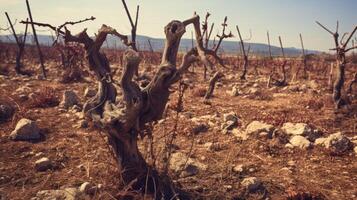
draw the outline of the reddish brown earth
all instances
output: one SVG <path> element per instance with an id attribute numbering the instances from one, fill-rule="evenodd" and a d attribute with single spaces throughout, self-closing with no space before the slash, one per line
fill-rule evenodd
<path id="1" fill-rule="evenodd" d="M 261 199 L 262 193 L 245 195 L 240 182 L 246 177 L 256 177 L 261 180 L 270 199 L 285 199 L 293 193 L 307 194 L 324 199 L 357 199 L 357 157 L 353 152 L 336 155 L 322 148 L 316 147 L 309 150 L 288 149 L 277 139 L 270 140 L 258 138 L 251 138 L 243 142 L 231 134 L 223 134 L 219 125 L 211 127 L 207 132 L 195 135 L 191 134 L 193 123 L 188 116 L 197 117 L 205 115 L 217 115 L 222 121 L 224 113 L 234 111 L 239 117 L 242 131 L 253 119 L 272 124 L 278 128 L 285 122 L 305 122 L 321 130 L 325 136 L 340 131 L 350 137 L 357 135 L 357 117 L 356 100 L 352 100 L 352 106 L 335 114 L 330 93 L 327 89 L 327 79 L 314 72 L 310 80 L 316 80 L 319 93 L 315 94 L 311 89 L 301 92 L 292 92 L 279 88 L 272 90 L 266 89 L 266 76 L 260 76 L 260 82 L 251 72 L 248 81 L 252 84 L 242 89 L 247 90 L 256 82 L 263 93 L 252 98 L 242 96 L 232 97 L 227 93 L 233 83 L 242 84 L 238 79 L 228 75 L 239 75 L 237 71 L 225 71 L 226 76 L 222 81 L 222 86 L 217 87 L 209 104 L 203 104 L 203 98 L 197 95 L 197 90 L 207 87 L 207 81 L 203 80 L 201 71 L 194 73 L 188 73 L 185 78 L 193 80 L 192 86 L 184 94 L 184 109 L 178 119 L 177 137 L 174 142 L 180 152 L 187 153 L 209 167 L 206 171 L 201 171 L 195 176 L 181 178 L 172 173 L 172 179 L 195 199 Z M 11 72 L 9 77 L 0 77 L 0 100 L 17 105 L 17 110 L 12 120 L 0 125 L 0 195 L 8 199 L 30 199 L 42 190 L 79 186 L 86 181 L 96 184 L 103 184 L 103 188 L 89 199 L 113 199 L 123 189 L 115 161 L 107 144 L 105 135 L 92 127 L 86 129 L 76 128 L 79 118 L 73 113 L 61 110 L 58 106 L 45 108 L 35 107 L 31 101 L 21 101 L 15 90 L 27 84 L 33 92 L 41 94 L 45 87 L 52 88 L 59 99 L 65 90 L 74 90 L 81 99 L 81 104 L 85 103 L 84 90 L 87 86 L 95 86 L 94 79 L 87 78 L 89 82 L 63 84 L 56 81 L 60 70 L 54 64 L 50 63 L 48 80 L 39 80 L 34 77 L 29 78 L 17 77 Z M 44 137 L 41 141 L 31 142 L 11 141 L 8 136 L 22 116 L 34 120 L 40 127 Z M 155 156 L 160 157 L 160 148 L 172 131 L 176 120 L 175 111 L 169 110 L 166 119 L 155 125 L 153 130 L 155 151 Z M 34 168 L 34 162 L 43 156 L 50 158 L 55 164 L 54 168 L 45 172 L 37 172 Z M 218 142 L 222 148 L 218 151 L 209 151 L 203 146 L 207 142 Z M 250 170 L 240 174 L 233 172 L 232 167 L 241 163 Z M 170 102 L 171 107 L 177 103 L 177 92 L 173 92 Z M 297 84 L 311 84 L 309 80 L 301 80 Z M 351 76 L 353 68 L 348 72 L 347 81 Z M 145 140 L 140 144 L 142 148 L 148 141 Z M 176 84 L 171 90 L 178 89 Z"/>

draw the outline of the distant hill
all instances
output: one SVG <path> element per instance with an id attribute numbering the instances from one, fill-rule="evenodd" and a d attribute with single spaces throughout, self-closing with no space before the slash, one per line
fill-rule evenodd
<path id="1" fill-rule="evenodd" d="M 138 35 L 137 38 L 138 48 L 141 50 L 145 50 L 150 51 L 149 40 L 151 44 L 154 51 L 161 52 L 163 50 L 165 39 L 154 38 Z M 269 55 L 269 47 L 267 44 L 253 43 L 245 43 L 246 47 L 250 46 L 251 52 L 254 54 L 265 55 Z M 240 47 L 238 42 L 230 41 L 223 41 L 220 50 L 221 51 L 226 53 L 237 54 L 240 52 Z M 104 43 L 103 47 L 116 48 L 125 48 L 119 39 L 113 36 L 109 36 L 106 43 Z M 182 39 L 180 45 L 180 51 L 186 51 L 192 47 L 192 43 L 191 39 Z M 39 40 L 41 45 L 52 45 L 52 37 L 47 35 L 38 35 Z M 297 56 L 301 55 L 301 49 L 290 47 L 288 48 L 285 48 L 286 55 L 291 56 Z M 12 35 L 0 35 L 0 40 L 3 42 L 14 42 L 15 40 Z M 281 54 L 280 47 L 275 46 L 271 46 L 271 50 L 274 57 Z M 307 54 L 318 54 L 322 52 L 312 50 L 307 50 Z M 29 35 L 27 39 L 27 43 L 33 43 L 33 36 Z"/>

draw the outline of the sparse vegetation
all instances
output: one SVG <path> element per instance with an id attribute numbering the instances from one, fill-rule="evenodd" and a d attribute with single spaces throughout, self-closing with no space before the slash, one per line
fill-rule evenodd
<path id="1" fill-rule="evenodd" d="M 0 199 L 40 199 L 66 197 L 76 199 L 267 199 L 305 200 L 352 199 L 357 197 L 356 185 L 357 125 L 357 67 L 355 54 L 348 55 L 356 46 L 347 47 L 357 30 L 343 36 L 340 42 L 337 24 L 336 33 L 317 23 L 334 37 L 336 58 L 331 54 L 308 54 L 300 33 L 301 57 L 288 56 L 279 35 L 281 55 L 276 57 L 272 55 L 269 31 L 268 36 L 269 54 L 263 55 L 254 52 L 246 42 L 252 38 L 243 39 L 240 28 L 236 25 L 237 37 L 229 32 L 228 17 L 224 18 L 221 32 L 211 41 L 214 24 L 209 25 L 208 19 L 212 15 L 208 12 L 202 22 L 198 12 L 188 19 L 170 21 L 163 29 L 165 36 L 165 45 L 162 52 L 156 52 L 148 39 L 149 51 L 141 49 L 137 39 L 140 6 L 136 7 L 134 19 L 126 3 L 122 1 L 131 28 L 130 37 L 105 24 L 100 27 L 95 37 L 90 36 L 85 29 L 77 34 L 72 33 L 70 29 L 79 24 L 91 23 L 96 17 L 64 22 L 57 26 L 32 19 L 29 2 L 26 0 L 29 19 L 20 21 L 26 27 L 23 38 L 16 34 L 15 25 L 6 12 L 10 27 L 1 30 L 11 30 L 17 44 L 0 42 Z M 41 46 L 35 32 L 40 26 L 55 32 L 52 46 Z M 239 56 L 224 53 L 223 40 L 234 37 L 242 52 Z M 188 26 L 193 28 L 192 48 L 182 51 L 179 47 Z M 120 39 L 127 49 L 103 48 L 108 41 L 108 35 Z M 32 28 L 36 45 L 27 45 L 26 41 L 28 25 Z M 41 76 L 34 76 L 38 70 L 38 63 L 41 68 Z"/>

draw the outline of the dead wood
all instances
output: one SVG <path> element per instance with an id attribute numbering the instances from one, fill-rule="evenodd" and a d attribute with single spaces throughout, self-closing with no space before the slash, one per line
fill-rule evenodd
<path id="1" fill-rule="evenodd" d="M 270 86 L 270 84 L 274 85 L 278 87 L 282 87 L 287 85 L 286 79 L 286 71 L 285 67 L 287 63 L 287 61 L 285 57 L 285 54 L 281 38 L 279 35 L 279 41 L 282 53 L 282 58 L 283 60 L 281 66 L 282 78 L 280 80 L 276 79 L 273 77 L 274 73 L 274 71 L 271 71 L 271 73 L 269 77 L 268 86 Z"/>
<path id="2" fill-rule="evenodd" d="M 357 84 L 357 73 L 356 71 L 353 77 L 353 78 L 349 84 L 348 91 L 347 89 L 347 94 L 351 94 L 353 90 L 353 85 L 356 84 Z"/>
<path id="3" fill-rule="evenodd" d="M 32 28 L 33 34 L 36 44 L 39 56 L 40 63 L 42 72 L 43 78 L 46 78 L 46 72 L 44 64 L 44 60 L 42 52 L 40 46 L 37 36 L 36 30 L 34 25 L 35 24 L 31 23 Z M 29 2 L 30 1 L 26 0 L 26 3 L 29 17 L 30 21 L 30 22 L 34 22 L 33 21 L 32 15 L 30 7 Z"/>
<path id="4" fill-rule="evenodd" d="M 30 75 L 30 74 L 22 70 L 22 62 L 21 62 L 25 47 L 28 29 L 28 24 L 26 24 L 25 29 L 24 35 L 20 39 L 16 32 L 14 28 L 14 25 L 11 20 L 7 12 L 5 12 L 5 14 L 6 16 L 11 29 L 17 45 L 18 47 L 18 49 L 16 57 L 15 72 L 19 75 Z M 25 20 L 28 21 L 28 20 L 29 19 Z"/>
<path id="5" fill-rule="evenodd" d="M 268 30 L 267 33 L 268 44 L 269 50 L 269 57 L 271 61 L 273 59 L 271 49 L 270 37 L 269 32 Z"/>
<path id="6" fill-rule="evenodd" d="M 122 0 L 122 2 L 126 12 L 128 18 L 131 26 L 131 39 L 130 46 L 134 51 L 138 51 L 136 43 L 136 34 L 138 22 L 139 12 L 139 10 L 140 8 L 138 4 L 136 11 L 135 22 L 134 22 L 129 10 L 125 1 L 126 0 Z"/>
<path id="7" fill-rule="evenodd" d="M 357 46 L 354 46 L 350 48 L 346 48 L 348 44 L 357 30 L 357 25 L 350 34 L 344 34 L 341 40 L 339 40 L 339 23 L 337 20 L 336 31 L 334 32 L 332 31 L 320 23 L 321 22 L 316 21 L 316 23 L 333 36 L 333 37 L 335 44 L 335 48 L 331 49 L 336 51 L 336 60 L 337 66 L 336 77 L 333 88 L 333 98 L 335 105 L 336 109 L 339 109 L 341 106 L 346 104 L 346 102 L 342 97 L 342 90 L 344 86 L 345 80 L 345 67 L 347 63 L 346 58 L 346 53 L 352 50 L 357 48 Z M 346 35 L 348 35 L 347 39 L 344 42 L 343 40 Z"/>
<path id="8" fill-rule="evenodd" d="M 223 74 L 220 72 L 216 72 L 212 78 L 210 79 L 209 83 L 209 87 L 204 97 L 205 101 L 206 100 L 210 99 L 214 91 L 216 83 L 219 79 L 223 77 Z"/>
<path id="9" fill-rule="evenodd" d="M 202 31 L 203 30 L 202 34 L 200 33 L 199 37 L 198 36 L 196 31 L 196 38 L 198 38 L 200 38 L 198 44 L 199 42 L 199 46 L 197 46 L 199 55 L 200 56 L 203 52 L 216 60 L 222 68 L 227 68 L 224 63 L 223 59 L 222 58 L 218 56 L 218 51 L 224 39 L 228 38 L 233 37 L 233 33 L 226 34 L 227 21 L 228 19 L 226 16 L 222 24 L 222 31 L 221 35 L 216 35 L 219 39 L 217 44 L 214 44 L 212 49 L 208 48 L 209 44 L 209 40 L 211 36 L 214 25 L 215 24 L 212 24 L 210 30 L 208 30 L 208 19 L 210 15 L 208 12 L 203 23 Z M 206 80 L 206 75 L 207 67 L 212 70 L 213 70 L 213 65 L 208 59 L 206 55 L 205 58 L 203 58 L 199 59 L 203 62 L 204 68 L 204 77 Z M 196 30 L 196 26 L 196 25 L 194 25 Z M 202 50 L 205 49 L 204 51 Z"/>
<path id="10" fill-rule="evenodd" d="M 297 71 L 295 73 L 292 79 L 292 81 L 295 81 L 298 77 L 299 73 L 301 69 L 301 66 L 303 67 L 303 78 L 306 79 L 307 79 L 307 60 L 304 46 L 303 39 L 301 34 L 299 34 L 300 37 L 300 41 L 302 50 L 302 54 L 301 57 L 302 55 L 301 65 L 299 63 Z"/>
<path id="11" fill-rule="evenodd" d="M 145 136 L 144 129 L 146 124 L 161 119 L 163 113 L 169 98 L 170 93 L 169 88 L 181 78 L 193 62 L 200 61 L 207 64 L 210 63 L 206 56 L 211 56 L 216 54 L 211 50 L 207 50 L 203 45 L 203 38 L 201 32 L 199 15 L 193 17 L 184 21 L 172 21 L 165 28 L 166 41 L 161 63 L 155 75 L 151 81 L 144 89 L 140 89 L 133 78 L 141 59 L 138 53 L 131 49 L 127 50 L 124 56 L 123 73 L 120 79 L 120 87 L 123 93 L 122 100 L 116 104 L 116 100 L 117 92 L 114 86 L 109 63 L 104 54 L 100 52 L 100 48 L 109 34 L 119 37 L 127 46 L 131 46 L 126 36 L 120 34 L 114 29 L 104 24 L 98 32 L 97 37 L 93 39 L 89 37 L 85 30 L 76 35 L 72 35 L 69 29 L 61 33 L 66 42 L 76 42 L 84 45 L 89 63 L 90 68 L 96 75 L 99 83 L 97 95 L 86 103 L 83 110 L 86 116 L 90 119 L 108 135 L 109 142 L 115 153 L 124 183 L 132 185 L 132 189 L 154 194 L 161 198 L 169 199 L 175 195 L 175 191 L 172 190 L 170 181 L 164 175 L 160 175 L 146 163 L 138 149 L 137 143 L 138 135 Z M 182 36 L 185 32 L 185 27 L 191 24 L 194 26 L 196 35 L 196 47 L 185 54 L 179 68 L 176 67 L 177 55 L 180 42 Z M 145 188 L 147 176 L 151 177 L 148 183 L 149 187 Z"/>
<path id="12" fill-rule="evenodd" d="M 246 52 L 243 40 L 238 25 L 236 27 L 239 37 L 240 41 L 241 50 L 243 54 L 244 62 L 243 66 L 243 70 L 242 74 L 240 78 L 242 80 L 246 80 L 247 69 L 248 67 L 249 62 L 248 60 L 248 56 Z"/>

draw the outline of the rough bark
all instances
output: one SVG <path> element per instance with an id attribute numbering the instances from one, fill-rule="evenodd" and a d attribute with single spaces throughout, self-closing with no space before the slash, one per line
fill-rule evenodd
<path id="1" fill-rule="evenodd" d="M 14 30 L 13 24 L 7 12 L 5 12 L 5 14 L 9 23 L 18 48 L 17 54 L 16 57 L 15 72 L 19 75 L 30 75 L 30 74 L 23 71 L 22 70 L 22 62 L 21 62 L 24 51 L 26 40 L 27 36 L 28 24 L 26 24 L 25 29 L 24 35 L 22 41 L 20 39 L 16 33 L 15 28 Z M 28 19 L 27 20 L 28 22 Z"/>
<path id="2" fill-rule="evenodd" d="M 346 102 L 342 97 L 342 90 L 344 86 L 345 80 L 345 67 L 347 63 L 346 58 L 346 53 L 352 50 L 357 48 L 357 46 L 353 46 L 349 48 L 346 48 L 348 44 L 357 30 L 357 26 L 354 28 L 345 41 L 343 41 L 345 37 L 348 34 L 344 34 L 341 39 L 342 40 L 339 40 L 339 36 L 340 36 L 338 32 L 339 22 L 337 21 L 336 31 L 334 32 L 327 28 L 323 25 L 317 21 L 315 22 L 334 37 L 333 38 L 335 43 L 335 48 L 330 50 L 336 50 L 336 60 L 337 64 L 336 73 L 336 78 L 333 87 L 333 94 L 332 94 L 336 109 L 342 108 L 340 107 L 346 103 Z"/>
<path id="3" fill-rule="evenodd" d="M 336 105 L 336 108 L 340 108 L 345 102 L 344 101 L 341 97 L 342 97 L 342 90 L 344 85 L 345 79 L 345 67 L 346 63 L 345 59 L 345 55 L 344 54 L 339 56 L 339 57 L 342 56 L 344 57 L 339 58 L 338 65 L 336 69 L 336 77 L 333 88 L 333 98 Z"/>
<path id="4" fill-rule="evenodd" d="M 282 87 L 287 85 L 286 79 L 287 79 L 286 75 L 286 71 L 285 66 L 286 68 L 287 61 L 285 57 L 285 54 L 281 39 L 281 38 L 279 35 L 279 40 L 282 53 L 282 56 L 283 60 L 281 66 L 282 75 L 282 79 L 278 80 L 273 78 L 274 72 L 275 71 L 271 71 L 271 75 L 270 73 L 268 87 L 272 84 L 279 87 Z"/>
<path id="5" fill-rule="evenodd" d="M 204 42 L 204 46 L 207 50 L 209 48 L 209 44 L 210 38 L 211 37 L 214 25 L 214 23 L 211 24 L 210 29 L 208 29 L 208 18 L 210 17 L 210 13 L 207 13 L 205 17 L 205 21 L 203 23 L 202 27 L 203 33 L 202 33 L 205 38 Z M 204 66 L 204 70 L 203 77 L 205 81 L 207 78 L 207 67 L 204 63 L 203 68 Z"/>
<path id="6" fill-rule="evenodd" d="M 248 54 L 247 56 L 246 51 L 245 49 L 243 40 L 241 35 L 240 30 L 238 26 L 236 26 L 237 31 L 239 36 L 241 47 L 241 51 L 242 49 L 244 59 L 243 70 L 242 74 L 240 78 L 242 80 L 246 80 L 246 77 L 248 65 L 249 63 L 248 58 Z"/>
<path id="7" fill-rule="evenodd" d="M 216 83 L 223 75 L 221 72 L 216 72 L 212 78 L 210 79 L 209 83 L 209 87 L 204 97 L 205 101 L 206 100 L 210 99 L 214 91 Z"/>
<path id="8" fill-rule="evenodd" d="M 272 55 L 271 48 L 270 40 L 269 31 L 267 31 L 267 35 L 269 50 L 269 57 L 271 61 L 273 59 Z"/>
<path id="9" fill-rule="evenodd" d="M 356 72 L 353 77 L 353 78 L 349 84 L 349 86 L 347 92 L 349 94 L 351 94 L 353 90 L 353 85 L 356 84 L 357 84 L 357 72 Z"/>
<path id="10" fill-rule="evenodd" d="M 285 54 L 284 49 L 282 43 L 281 37 L 279 35 L 279 40 L 282 52 L 282 55 L 284 60 L 281 66 L 282 73 L 283 79 L 280 81 L 282 85 L 286 85 L 286 71 L 285 67 L 287 63 L 287 61 L 285 59 Z"/>
<path id="11" fill-rule="evenodd" d="M 334 67 L 334 63 L 331 63 L 330 66 L 330 70 L 328 80 L 328 87 L 332 92 L 333 84 L 333 75 Z"/>
<path id="12" fill-rule="evenodd" d="M 298 65 L 298 68 L 292 79 L 292 81 L 295 81 L 297 79 L 302 65 L 303 71 L 303 78 L 306 79 L 307 77 L 307 62 L 304 46 L 302 35 L 300 33 L 299 37 L 300 35 L 300 39 L 302 50 L 302 58 L 301 65 Z"/>
<path id="13" fill-rule="evenodd" d="M 98 83 L 98 90 L 96 96 L 86 102 L 83 109 L 84 115 L 108 135 L 109 143 L 114 151 L 123 181 L 135 190 L 150 194 L 154 194 L 157 199 L 171 199 L 176 195 L 171 182 L 165 175 L 160 174 L 154 169 L 146 163 L 139 150 L 137 145 L 138 135 L 144 137 L 147 132 L 143 131 L 148 123 L 161 119 L 170 95 L 169 87 L 176 83 L 194 62 L 199 61 L 209 66 L 210 62 L 206 56 L 219 57 L 212 51 L 203 47 L 203 39 L 200 28 L 200 19 L 198 15 L 182 22 L 176 20 L 169 23 L 165 28 L 166 41 L 161 63 L 158 68 L 157 72 L 146 87 L 142 89 L 133 81 L 133 77 L 139 65 L 141 59 L 138 53 L 132 49 L 127 50 L 124 54 L 123 73 L 120 79 L 120 88 L 123 93 L 123 99 L 116 103 L 117 92 L 114 86 L 109 63 L 105 55 L 99 50 L 109 34 L 119 37 L 127 46 L 132 47 L 127 36 L 122 35 L 112 28 L 105 25 L 99 30 L 95 39 L 89 37 L 85 30 L 76 35 L 72 35 L 70 31 L 64 26 L 65 32 L 48 24 L 36 23 L 36 25 L 49 27 L 56 30 L 59 34 L 63 36 L 66 42 L 74 42 L 83 44 L 89 64 L 90 69 L 95 73 Z M 185 27 L 193 23 L 196 35 L 196 47 L 187 52 L 178 68 L 176 66 L 177 55 L 181 38 L 185 31 Z M 147 177 L 149 177 L 149 181 L 147 184 Z"/>
<path id="14" fill-rule="evenodd" d="M 39 56 L 40 63 L 43 77 L 46 78 L 46 71 L 45 69 L 43 56 L 40 46 L 37 36 L 36 31 L 34 24 L 31 24 L 33 33 L 37 48 Z M 31 11 L 30 6 L 28 0 L 26 0 L 26 2 L 29 18 L 31 23 L 32 22 L 33 22 L 32 14 Z"/>

